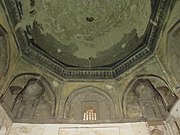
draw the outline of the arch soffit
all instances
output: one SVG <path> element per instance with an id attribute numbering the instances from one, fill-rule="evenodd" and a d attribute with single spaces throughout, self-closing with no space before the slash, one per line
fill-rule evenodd
<path id="1" fill-rule="evenodd" d="M 170 28 L 167 33 L 166 42 L 166 50 L 167 54 L 169 54 L 169 50 L 171 50 L 168 48 L 173 46 L 169 45 L 169 40 L 172 35 L 173 38 L 173 33 L 176 32 L 177 29 L 180 28 L 180 18 L 178 21 L 173 24 Z M 167 58 L 166 56 L 167 60 L 168 62 L 169 60 L 168 56 Z"/>
<path id="2" fill-rule="evenodd" d="M 174 23 L 170 28 L 167 33 L 166 40 L 165 51 L 167 55 L 166 59 L 167 63 L 167 65 L 169 65 L 169 63 L 171 60 L 171 58 L 167 56 L 171 56 L 173 54 L 169 54 L 172 47 L 172 45 L 168 43 L 171 41 L 169 41 L 172 36 L 173 38 L 174 31 L 175 33 L 177 29 L 178 30 L 179 27 L 180 29 L 180 19 Z M 167 67 L 169 71 L 173 76 L 174 82 L 175 80 L 178 85 L 178 81 L 175 76 L 175 74 L 174 76 L 171 68 L 172 67 L 168 66 Z"/>
<path id="3" fill-rule="evenodd" d="M 6 64 L 5 71 L 3 71 L 3 75 L 4 77 L 7 73 L 9 69 L 10 57 L 10 47 L 8 38 L 8 34 L 5 28 L 0 24 L 0 33 L 2 36 L 3 38 L 4 36 L 5 42 L 6 45 L 2 46 L 5 52 L 3 53 L 8 53 L 4 55 L 6 55 L 6 60 L 7 60 Z"/>
<path id="4" fill-rule="evenodd" d="M 167 33 L 167 40 L 166 44 L 168 45 L 168 39 L 180 26 L 180 19 L 174 23 L 170 28 Z"/>

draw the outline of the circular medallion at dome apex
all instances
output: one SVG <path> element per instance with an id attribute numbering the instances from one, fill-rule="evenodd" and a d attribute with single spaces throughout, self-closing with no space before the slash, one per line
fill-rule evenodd
<path id="1" fill-rule="evenodd" d="M 117 62 L 130 54 L 139 47 L 143 39 L 151 13 L 151 1 L 149 0 L 143 1 L 145 0 L 37 0 L 39 1 L 31 0 L 20 0 L 22 7 L 23 16 L 22 17 L 22 21 L 19 25 L 20 27 L 27 28 L 26 26 L 28 26 L 29 35 L 31 35 L 34 43 L 36 43 L 35 46 L 37 46 L 54 58 L 68 65 L 76 66 L 85 67 L 89 66 L 88 60 L 91 56 L 93 58 L 92 62 L 92 66 L 96 67 L 101 66 L 109 65 Z"/>

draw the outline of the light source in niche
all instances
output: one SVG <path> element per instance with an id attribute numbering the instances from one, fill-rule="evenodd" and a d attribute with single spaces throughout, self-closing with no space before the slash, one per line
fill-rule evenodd
<path id="1" fill-rule="evenodd" d="M 83 114 L 83 121 L 86 121 L 97 120 L 97 116 L 96 111 L 92 106 L 88 107 L 87 109 Z"/>

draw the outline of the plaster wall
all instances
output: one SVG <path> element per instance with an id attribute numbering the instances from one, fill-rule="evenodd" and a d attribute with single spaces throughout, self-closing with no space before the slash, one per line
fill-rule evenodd
<path id="1" fill-rule="evenodd" d="M 179 99 L 173 107 L 170 113 L 170 114 L 166 120 L 167 126 L 168 129 L 169 127 L 169 131 L 170 129 L 172 135 L 175 135 L 173 134 L 178 135 L 180 134 L 180 111 L 179 113 L 180 109 L 180 101 Z"/>
<path id="2" fill-rule="evenodd" d="M 6 131 L 8 131 L 8 135 L 83 135 L 128 135 L 154 135 L 153 131 L 158 130 L 164 135 L 179 135 L 178 126 L 173 122 L 180 119 L 179 109 L 180 107 L 180 99 L 173 107 L 169 116 L 165 122 L 159 122 L 161 123 L 155 122 L 143 122 L 129 123 L 109 124 L 89 124 L 85 125 L 79 124 L 32 124 L 18 123 L 14 123 L 11 128 L 9 132 L 9 129 L 9 128 L 6 128 Z M 5 127 L 7 127 L 8 121 L 7 115 L 3 114 L 7 117 L 5 118 L 6 124 L 4 121 L 3 124 Z M 6 135 L 7 133 L 3 132 L 1 133 L 0 131 L 0 135 Z M 11 121 L 9 121 L 9 127 L 11 126 Z"/>
<path id="3" fill-rule="evenodd" d="M 6 113 L 0 105 L 0 135 L 8 135 L 9 132 L 13 123 L 12 122 L 10 118 L 6 115 Z"/>
<path id="4" fill-rule="evenodd" d="M 179 118 L 180 120 L 180 98 L 175 105 L 173 107 L 170 114 L 173 116 L 173 117 L 178 119 Z"/>
<path id="5" fill-rule="evenodd" d="M 67 125 L 58 125 L 54 124 L 50 125 L 48 124 L 42 125 L 34 124 L 36 125 L 26 124 L 21 124 L 17 123 L 13 124 L 12 128 L 9 135 L 51 135 L 93 135 L 135 135 L 149 135 L 149 131 L 146 125 L 146 123 L 142 122 L 137 122 L 139 123 L 135 123 L 117 124 L 107 124 L 89 125 L 71 125 L 73 124 Z"/>

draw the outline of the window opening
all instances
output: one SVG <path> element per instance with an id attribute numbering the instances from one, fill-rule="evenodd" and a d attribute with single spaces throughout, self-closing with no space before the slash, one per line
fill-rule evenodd
<path id="1" fill-rule="evenodd" d="M 90 121 L 97 120 L 97 115 L 96 110 L 91 107 L 87 109 L 83 114 L 83 121 Z"/>

